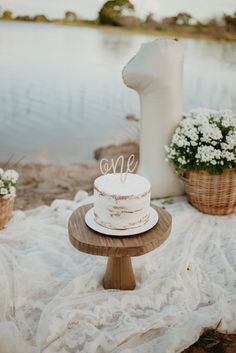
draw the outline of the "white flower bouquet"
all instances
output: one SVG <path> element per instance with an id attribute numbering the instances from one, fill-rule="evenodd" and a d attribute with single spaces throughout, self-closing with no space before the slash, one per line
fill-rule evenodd
<path id="1" fill-rule="evenodd" d="M 232 213 L 236 211 L 236 116 L 232 111 L 228 110 L 215 111 L 206 109 L 199 109 L 184 115 L 182 120 L 173 135 L 169 146 L 166 146 L 167 154 L 167 160 L 173 163 L 177 174 L 181 177 L 184 182 L 188 199 L 193 206 L 205 213 L 222 215 Z"/>
<path id="2" fill-rule="evenodd" d="M 188 114 L 184 115 L 182 121 L 175 131 L 169 147 L 167 147 L 167 158 L 174 164 L 177 175 L 184 175 L 185 172 L 189 170 L 205 170 L 212 174 L 219 174 L 227 169 L 236 167 L 236 116 L 229 110 L 216 111 L 204 109 L 201 109 L 192 111 Z"/>
<path id="3" fill-rule="evenodd" d="M 18 173 L 14 170 L 9 169 L 4 171 L 1 167 L 0 169 L 0 197 L 2 197 L 5 199 L 11 199 L 15 197 L 16 195 L 16 184 L 19 177 Z"/>
<path id="4" fill-rule="evenodd" d="M 16 194 L 16 184 L 19 176 L 17 172 L 14 170 L 9 169 L 4 171 L 1 167 L 0 170 L 0 229 L 4 228 L 9 219 L 10 219 Z"/>

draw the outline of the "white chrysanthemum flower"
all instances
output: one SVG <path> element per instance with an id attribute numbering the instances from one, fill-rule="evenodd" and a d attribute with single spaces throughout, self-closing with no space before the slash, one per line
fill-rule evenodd
<path id="1" fill-rule="evenodd" d="M 170 151 L 170 148 L 166 145 L 164 145 L 164 148 L 167 153 L 171 152 Z"/>
<path id="2" fill-rule="evenodd" d="M 4 184 L 2 180 L 0 180 L 0 188 L 4 186 Z"/>
<path id="3" fill-rule="evenodd" d="M 211 142 L 211 140 L 221 140 L 223 136 L 221 130 L 216 126 L 218 125 L 212 124 L 207 124 L 205 125 L 201 125 L 203 126 L 199 127 L 199 131 L 203 134 L 202 135 L 201 141 L 206 142 Z"/>
<path id="4" fill-rule="evenodd" d="M 173 148 L 171 148 L 168 156 L 170 157 L 168 158 L 172 158 L 171 159 L 175 157 L 176 155 L 176 150 Z"/>
<path id="5" fill-rule="evenodd" d="M 0 190 L 0 195 L 7 195 L 8 194 L 8 190 L 6 188 L 2 187 Z"/>
<path id="6" fill-rule="evenodd" d="M 221 110 L 219 113 L 222 119 L 222 125 L 227 128 L 227 127 L 231 127 L 229 126 L 236 128 L 236 115 L 230 110 Z"/>
<path id="7" fill-rule="evenodd" d="M 222 157 L 226 159 L 226 160 L 230 162 L 231 161 L 232 161 L 236 162 L 236 157 L 233 152 L 226 151 L 222 151 Z"/>
<path id="8" fill-rule="evenodd" d="M 19 174 L 14 170 L 9 170 L 11 169 L 7 170 L 3 173 L 2 177 L 2 181 L 3 180 L 11 181 L 15 183 L 18 179 L 19 178 Z"/>
<path id="9" fill-rule="evenodd" d="M 195 169 L 197 166 L 212 172 L 212 170 L 222 172 L 225 168 L 235 167 L 236 161 L 236 116 L 232 111 L 228 110 L 217 111 L 206 109 L 198 109 L 184 115 L 182 120 L 173 135 L 169 149 L 166 149 L 168 158 L 170 160 L 175 164 L 177 173 L 182 174 L 187 170 Z"/>
<path id="10" fill-rule="evenodd" d="M 194 127 L 194 120 L 191 118 L 187 117 L 185 118 L 180 122 L 180 126 L 187 129 L 190 129 Z"/>
<path id="11" fill-rule="evenodd" d="M 16 197 L 16 188 L 14 186 L 10 186 L 8 190 L 7 189 L 7 194 L 6 194 L 2 197 L 5 199 L 12 199 Z"/>
<path id="12" fill-rule="evenodd" d="M 222 150 L 228 150 L 228 144 L 226 143 L 221 143 L 220 145 Z"/>
<path id="13" fill-rule="evenodd" d="M 222 158 L 222 154 L 221 150 L 217 149 L 215 149 L 214 154 L 216 159 L 218 159 L 218 160 Z"/>
<path id="14" fill-rule="evenodd" d="M 17 195 L 16 194 L 16 188 L 14 186 L 10 186 L 9 189 L 9 193 L 13 196 Z"/>
<path id="15" fill-rule="evenodd" d="M 193 146 L 197 146 L 199 144 L 195 141 L 192 141 L 189 143 Z"/>
<path id="16" fill-rule="evenodd" d="M 216 158 L 219 158 L 220 154 L 221 151 L 220 151 L 216 149 L 212 146 L 199 146 L 197 150 L 196 158 L 199 159 L 200 162 L 210 162 Z"/>
<path id="17" fill-rule="evenodd" d="M 209 118 L 212 117 L 216 116 L 217 112 L 214 110 L 207 109 L 205 108 L 200 108 L 195 110 L 193 110 L 189 112 L 191 113 L 187 114 L 193 118 L 194 118 L 194 125 L 203 125 L 208 123 L 209 122 Z"/>
<path id="18" fill-rule="evenodd" d="M 183 165 L 185 165 L 187 163 L 184 157 L 179 157 L 178 160 L 179 163 Z"/>
<path id="19" fill-rule="evenodd" d="M 230 131 L 226 137 L 226 142 L 227 140 L 228 148 L 226 149 L 232 149 L 236 148 L 236 130 L 234 131 Z"/>
<path id="20" fill-rule="evenodd" d="M 200 126 L 203 125 L 208 124 L 209 120 L 209 118 L 207 116 L 201 115 L 197 117 L 196 118 L 194 123 L 196 126 Z"/>
<path id="21" fill-rule="evenodd" d="M 190 144 L 186 138 L 184 138 L 184 137 L 181 133 L 177 133 L 176 135 L 175 133 L 172 139 L 172 143 L 178 146 L 179 147 L 187 146 L 190 145 Z"/>
<path id="22" fill-rule="evenodd" d="M 198 139 L 198 132 L 197 128 L 193 126 L 191 127 L 185 127 L 187 126 L 183 127 L 182 133 L 192 141 L 197 141 Z"/>

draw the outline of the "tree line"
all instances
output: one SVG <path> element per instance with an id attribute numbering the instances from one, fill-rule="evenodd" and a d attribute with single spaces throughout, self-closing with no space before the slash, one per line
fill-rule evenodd
<path id="1" fill-rule="evenodd" d="M 130 0 L 108 0 L 101 8 L 98 13 L 97 19 L 93 21 L 85 20 L 80 19 L 74 11 L 67 11 L 62 19 L 49 20 L 44 14 L 40 14 L 33 16 L 18 16 L 14 17 L 12 12 L 8 10 L 2 11 L 0 18 L 2 20 L 6 20 L 44 22 L 54 22 L 78 24 L 84 22 L 92 24 L 96 24 L 132 28 L 138 28 L 162 31 L 168 30 L 177 31 L 177 32 L 183 30 L 191 32 L 196 31 L 206 33 L 210 31 L 215 34 L 222 32 L 222 30 L 227 32 L 236 33 L 236 13 L 229 15 L 224 14 L 220 19 L 212 18 L 203 23 L 196 19 L 190 14 L 185 12 L 181 12 L 174 16 L 166 17 L 159 21 L 156 20 L 153 13 L 149 13 L 143 21 L 135 15 L 135 8 Z"/>

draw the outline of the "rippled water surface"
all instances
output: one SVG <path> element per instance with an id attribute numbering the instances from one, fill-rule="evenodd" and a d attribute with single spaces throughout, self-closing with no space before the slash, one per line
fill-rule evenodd
<path id="1" fill-rule="evenodd" d="M 133 137 L 136 128 L 135 124 L 126 120 L 125 115 L 132 113 L 139 116 L 139 104 L 137 95 L 123 84 L 121 77 L 122 68 L 138 49 L 141 43 L 154 39 L 143 35 L 128 35 L 116 34 L 88 28 L 66 27 L 47 24 L 13 23 L 1 22 L 0 28 L 0 160 L 4 160 L 13 153 L 16 159 L 26 155 L 25 161 L 55 162 L 68 163 L 92 159 L 94 149 L 102 145 L 121 142 Z M 181 40 L 185 50 L 183 105 L 184 111 L 201 106 L 213 108 L 227 108 L 236 109 L 236 44 L 205 41 Z"/>

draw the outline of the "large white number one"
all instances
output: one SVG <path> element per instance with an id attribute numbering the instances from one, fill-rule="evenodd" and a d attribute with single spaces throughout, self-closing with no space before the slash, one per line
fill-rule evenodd
<path id="1" fill-rule="evenodd" d="M 169 144 L 173 132 L 181 118 L 182 110 L 182 80 L 183 50 L 179 43 L 175 40 L 163 39 L 158 39 L 151 42 L 143 44 L 135 57 L 129 61 L 123 71 L 123 79 L 126 85 L 139 93 L 141 112 L 140 151 L 140 161 L 138 173 L 147 177 L 151 183 L 152 187 L 152 197 L 164 197 L 178 195 L 183 191 L 182 186 L 173 170 L 165 160 L 165 151 L 164 146 Z"/>

